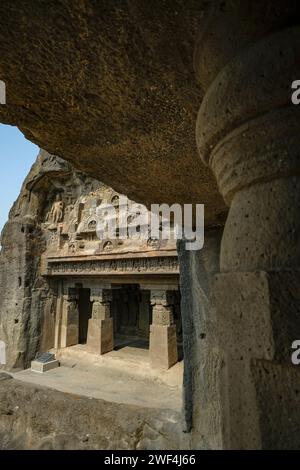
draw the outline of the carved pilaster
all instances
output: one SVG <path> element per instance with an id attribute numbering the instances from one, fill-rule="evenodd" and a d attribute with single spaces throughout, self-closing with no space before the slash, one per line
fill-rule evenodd
<path id="1" fill-rule="evenodd" d="M 209 33 L 202 36 L 195 56 L 197 73 L 203 74 L 208 87 L 199 112 L 197 124 L 197 143 L 201 158 L 214 172 L 221 193 L 230 208 L 221 243 L 220 273 L 215 279 L 212 287 L 213 313 L 216 325 L 216 342 L 213 353 L 218 352 L 219 367 L 216 371 L 219 405 L 214 411 L 215 427 L 219 426 L 223 448 L 290 448 L 293 440 L 289 431 L 293 425 L 293 434 L 297 435 L 300 431 L 297 399 L 291 389 L 300 387 L 300 373 L 291 367 L 289 344 L 299 336 L 299 321 L 296 313 L 299 309 L 299 284 L 300 246 L 299 242 L 300 224 L 300 179 L 299 140 L 297 136 L 300 123 L 300 108 L 291 104 L 291 82 L 300 77 L 300 64 L 295 59 L 300 53 L 300 27 L 295 27 L 276 32 L 276 18 L 286 19 L 289 8 L 282 2 L 281 13 L 269 2 L 265 0 L 261 4 L 269 5 L 269 13 L 266 23 L 256 21 L 256 6 L 249 17 L 247 29 L 242 30 L 240 24 L 252 2 L 231 2 L 232 14 L 226 13 L 224 18 L 234 23 L 223 24 L 218 9 L 215 25 L 212 19 Z M 201 49 L 208 50 L 219 32 L 231 26 L 233 30 L 228 37 L 239 39 L 229 44 L 226 36 L 215 55 L 215 72 L 208 76 L 203 67 Z M 203 413 L 212 413 L 210 409 L 203 409 Z"/>
<path id="2" fill-rule="evenodd" d="M 68 294 L 63 296 L 63 309 L 61 331 L 61 348 L 66 347 L 78 344 L 79 334 L 79 320 L 78 297 L 78 290 L 71 288 L 68 290 Z"/>
<path id="3" fill-rule="evenodd" d="M 92 317 L 89 321 L 88 328 L 87 346 L 90 352 L 101 355 L 113 350 L 114 346 L 113 327 L 113 320 L 111 316 L 111 293 L 109 290 L 101 288 L 93 288 L 91 291 L 91 300 L 93 304 L 92 311 Z"/>
<path id="4" fill-rule="evenodd" d="M 150 327 L 150 362 L 152 367 L 157 368 L 168 369 L 178 361 L 176 326 L 174 322 L 172 302 L 173 304 L 173 297 L 171 291 L 155 290 L 151 290 L 152 320 L 152 324 Z"/>
<path id="5" fill-rule="evenodd" d="M 300 66 L 294 57 L 300 54 L 300 27 L 294 27 L 268 36 L 250 47 L 227 64 L 212 83 L 204 99 L 199 112 L 197 124 L 197 140 L 200 156 L 211 168 L 215 174 L 220 191 L 230 208 L 222 242 L 221 255 L 221 270 L 228 271 L 239 269 L 277 269 L 298 267 L 300 259 L 300 248 L 297 235 L 300 229 L 299 208 L 300 171 L 298 131 L 300 123 L 300 108 L 291 104 L 291 85 L 293 80 L 300 75 Z"/>
<path id="6" fill-rule="evenodd" d="M 97 289 L 93 288 L 95 289 L 91 289 L 91 297 L 90 299 L 93 304 L 92 311 L 92 318 L 94 319 L 103 320 L 111 318 L 111 291 L 106 289 L 100 289 L 102 288 Z"/>

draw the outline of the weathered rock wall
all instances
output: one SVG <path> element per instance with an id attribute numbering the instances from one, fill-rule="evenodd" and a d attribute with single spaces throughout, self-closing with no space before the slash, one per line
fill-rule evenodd
<path id="1" fill-rule="evenodd" d="M 183 240 L 178 245 L 178 251 L 180 270 L 181 296 L 182 294 L 181 310 L 183 330 L 184 350 L 184 414 L 186 430 L 191 432 L 192 448 L 207 449 L 216 449 L 222 447 L 219 422 L 220 418 L 219 408 L 219 386 L 216 381 L 218 377 L 216 372 L 220 366 L 215 335 L 217 334 L 215 317 L 211 300 L 211 291 L 214 274 L 219 271 L 219 263 L 220 245 L 223 228 L 219 227 L 206 232 L 204 248 L 199 251 L 186 251 Z"/>
<path id="2" fill-rule="evenodd" d="M 41 225 L 57 190 L 64 185 L 66 180 L 72 183 L 72 178 L 76 179 L 73 189 L 75 200 L 79 193 L 83 194 L 101 183 L 84 176 L 80 179 L 71 166 L 60 158 L 50 155 L 46 152 L 41 151 L 36 162 L 25 180 L 18 198 L 10 212 L 9 219 L 2 232 L 1 241 L 2 248 L 0 256 L 0 339 L 6 343 L 6 368 L 22 368 L 26 367 L 39 350 L 46 350 L 53 346 L 55 311 L 55 288 L 43 278 L 40 273 L 41 254 L 46 249 L 46 239 Z"/>
<path id="3" fill-rule="evenodd" d="M 196 82 L 193 67 L 194 41 L 211 0 L 144 0 L 112 1 L 103 0 L 82 2 L 75 0 L 69 2 L 38 0 L 31 2 L 2 0 L 0 4 L 0 75 L 7 88 L 7 104 L 0 107 L 0 122 L 18 125 L 29 140 L 51 153 L 62 156 L 79 170 L 105 183 L 134 200 L 145 204 L 202 202 L 206 205 L 206 223 L 217 223 L 226 210 L 210 170 L 203 165 L 197 155 L 194 134 L 195 121 L 202 94 Z"/>
<path id="4" fill-rule="evenodd" d="M 42 234 L 34 220 L 22 216 L 15 220 L 10 220 L 4 230 L 2 240 L 2 250 L 0 258 L 0 338 L 6 343 L 6 351 L 7 367 L 25 367 L 38 350 L 41 340 L 42 323 L 46 320 L 49 325 L 53 316 L 53 294 L 50 288 L 38 274 L 40 257 L 43 246 Z"/>
<path id="5" fill-rule="evenodd" d="M 24 383 L 16 380 L 1 380 L 0 374 L 0 449 L 27 449 L 54 450 L 71 449 L 81 450 L 109 449 L 115 450 L 162 449 L 188 449 L 188 437 L 181 431 L 180 422 L 180 416 L 177 412 L 170 410 L 160 410 L 106 402 L 98 399 L 90 399 Z"/>

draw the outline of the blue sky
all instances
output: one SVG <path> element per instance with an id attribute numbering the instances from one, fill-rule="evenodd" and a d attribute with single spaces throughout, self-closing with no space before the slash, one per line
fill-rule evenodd
<path id="1" fill-rule="evenodd" d="M 19 194 L 23 182 L 38 154 L 39 150 L 37 146 L 26 140 L 22 133 L 15 127 L 0 124 L 0 233 L 7 220 L 9 211 Z"/>

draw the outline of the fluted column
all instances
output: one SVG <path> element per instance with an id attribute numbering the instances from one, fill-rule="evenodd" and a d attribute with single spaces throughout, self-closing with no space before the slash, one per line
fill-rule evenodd
<path id="1" fill-rule="evenodd" d="M 280 16 L 270 2 L 263 2 L 271 8 L 265 26 L 260 22 L 258 32 L 250 2 L 231 2 L 236 7 L 235 18 L 248 7 L 249 19 L 248 29 L 241 31 L 243 17 L 233 26 L 225 22 L 222 27 L 224 31 L 232 26 L 231 38 L 241 38 L 233 44 L 222 44 L 223 54 L 217 55 L 212 73 L 204 73 L 207 90 L 200 109 L 197 122 L 197 142 L 200 156 L 215 174 L 220 191 L 230 208 L 224 231 L 221 246 L 220 272 L 215 278 L 212 289 L 213 315 L 216 319 L 216 332 L 219 368 L 215 372 L 218 378 L 218 394 L 220 399 L 215 421 L 221 428 L 222 448 L 298 448 L 297 436 L 300 431 L 300 416 L 298 399 L 295 389 L 300 389 L 300 370 L 291 365 L 291 343 L 300 337 L 299 305 L 300 279 L 300 220 L 299 216 L 300 204 L 300 146 L 299 141 L 300 109 L 291 104 L 291 82 L 300 77 L 300 27 L 293 27 L 276 32 L 276 22 Z M 221 21 L 219 15 L 215 27 L 212 20 L 210 34 L 202 37 L 195 55 L 197 73 L 200 77 L 203 69 L 201 49 L 207 50 L 207 45 L 220 31 Z M 281 27 L 290 8 L 286 7 L 281 16 Z M 275 22 L 269 25 L 271 16 Z"/>
<path id="2" fill-rule="evenodd" d="M 91 291 L 92 312 L 92 316 L 89 320 L 88 327 L 87 346 L 89 351 L 101 355 L 113 350 L 114 346 L 113 327 L 113 319 L 111 316 L 111 291 L 100 287 L 98 288 L 92 288 Z"/>
<path id="3" fill-rule="evenodd" d="M 174 322 L 172 292 L 163 290 L 151 290 L 152 319 L 152 323 L 150 327 L 150 363 L 153 368 L 169 369 L 172 366 L 178 361 L 177 339 L 176 332 L 176 326 Z"/>

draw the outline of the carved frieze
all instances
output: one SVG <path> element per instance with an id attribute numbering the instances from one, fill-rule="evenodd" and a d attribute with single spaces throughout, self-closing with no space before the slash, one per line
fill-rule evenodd
<path id="1" fill-rule="evenodd" d="M 129 230 L 130 226 L 134 221 L 136 214 L 129 214 L 127 221 L 129 225 L 127 239 L 122 231 L 124 223 L 119 218 L 118 205 L 121 197 L 111 189 L 99 183 L 99 188 L 88 193 L 83 182 L 78 182 L 73 174 L 70 180 L 74 185 L 56 187 L 56 192 L 50 193 L 48 211 L 43 227 L 46 233 L 47 245 L 46 257 L 60 257 L 84 255 L 89 256 L 95 256 L 116 253 L 126 253 L 149 252 L 165 250 L 172 252 L 176 250 L 176 241 L 151 238 L 150 234 L 145 238 L 141 225 L 137 225 L 135 233 Z M 107 206 L 114 205 L 116 232 L 110 239 L 103 235 L 99 226 L 103 225 L 105 231 L 108 227 L 111 220 Z M 57 232 L 57 236 L 51 235 Z"/>
<path id="2" fill-rule="evenodd" d="M 164 273 L 169 274 L 179 274 L 178 260 L 176 256 L 170 256 L 168 257 L 134 258 L 107 259 L 109 260 L 99 259 L 76 261 L 70 260 L 56 260 L 54 261 L 48 260 L 47 265 L 47 275 L 53 276 L 60 275 L 78 275 L 125 274 L 147 274 L 151 273 L 156 274 Z"/>

